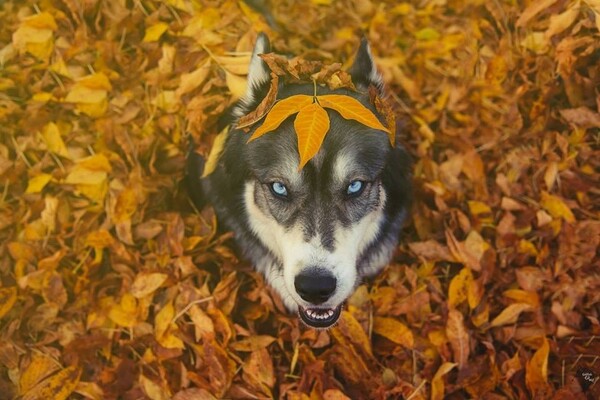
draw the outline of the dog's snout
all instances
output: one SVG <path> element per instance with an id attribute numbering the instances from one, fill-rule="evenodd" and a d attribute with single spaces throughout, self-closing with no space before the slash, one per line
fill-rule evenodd
<path id="1" fill-rule="evenodd" d="M 303 300 L 315 304 L 321 304 L 327 301 L 335 291 L 336 287 L 336 278 L 326 271 L 319 269 L 311 269 L 302 272 L 295 277 L 294 285 L 297 292 Z"/>

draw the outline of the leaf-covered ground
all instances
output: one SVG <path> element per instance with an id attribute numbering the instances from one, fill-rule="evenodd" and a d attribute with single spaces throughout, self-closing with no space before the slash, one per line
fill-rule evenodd
<path id="1" fill-rule="evenodd" d="M 252 1 L 212 0 L 7 0 L 0 4 L 0 398 L 34 399 L 164 399 L 253 398 L 322 399 L 366 398 L 453 399 L 600 398 L 600 281 L 599 254 L 600 3 L 596 0 L 427 0 L 410 2 L 355 0 Z M 238 259 L 230 246 L 231 235 L 217 235 L 212 210 L 194 211 L 181 185 L 185 156 L 192 136 L 203 154 L 210 148 L 219 116 L 243 90 L 250 49 L 258 31 L 267 31 L 277 52 L 348 65 L 362 32 L 368 37 L 405 131 L 403 140 L 414 157 L 416 202 L 394 260 L 379 277 L 362 285 L 350 299 L 339 325 L 328 331 L 305 329 L 281 304 L 247 262 Z"/>

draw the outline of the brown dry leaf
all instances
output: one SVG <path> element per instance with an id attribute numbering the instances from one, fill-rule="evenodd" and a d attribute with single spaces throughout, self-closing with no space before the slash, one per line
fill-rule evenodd
<path id="1" fill-rule="evenodd" d="M 200 388 L 193 388 L 189 389 L 183 390 L 175 394 L 171 400 L 218 400 L 211 393 L 204 389 Z"/>
<path id="2" fill-rule="evenodd" d="M 374 332 L 408 349 L 412 349 L 414 345 L 414 340 L 413 335 L 409 328 L 402 323 L 393 318 L 375 317 L 373 324 L 373 332 Z"/>
<path id="3" fill-rule="evenodd" d="M 167 275 L 162 273 L 157 273 L 141 272 L 137 274 L 131 287 L 130 292 L 134 297 L 138 298 L 142 298 L 147 296 L 151 294 L 161 286 L 165 282 L 168 277 Z"/>
<path id="4" fill-rule="evenodd" d="M 262 388 L 264 393 L 270 395 L 270 390 L 275 383 L 275 377 L 273 367 L 273 363 L 269 354 L 269 351 L 265 348 L 253 351 L 250 355 L 249 358 L 243 367 L 244 375 L 244 379 L 250 383 L 260 388 Z"/>
<path id="5" fill-rule="evenodd" d="M 326 111 L 317 103 L 312 103 L 302 108 L 299 112 L 294 122 L 294 128 L 297 134 L 298 142 L 298 148 L 300 159 L 298 170 L 301 170 L 307 162 L 315 156 L 319 150 L 322 144 L 326 134 L 329 130 L 329 118 Z"/>
<path id="6" fill-rule="evenodd" d="M 536 1 L 531 3 L 519 16 L 515 24 L 518 27 L 522 27 L 526 25 L 530 20 L 543 11 L 555 3 L 558 0 L 542 0 Z"/>
<path id="7" fill-rule="evenodd" d="M 446 335 L 452 348 L 454 356 L 453 358 L 460 370 L 467 365 L 470 352 L 470 345 L 469 334 L 464 325 L 464 318 L 461 312 L 452 308 L 448 314 L 448 318 L 446 326 Z"/>
<path id="8" fill-rule="evenodd" d="M 572 25 L 580 13 L 580 8 L 581 6 L 579 0 L 571 4 L 565 11 L 561 13 L 550 17 L 550 24 L 548 28 L 545 33 L 546 36 L 549 40 L 553 36 L 561 33 L 567 29 Z"/>
<path id="9" fill-rule="evenodd" d="M 337 389 L 329 389 L 324 391 L 323 395 L 323 399 L 326 400 L 351 400 L 351 398 L 347 396 L 341 391 Z"/>
<path id="10" fill-rule="evenodd" d="M 600 114 L 591 110 L 587 107 L 581 107 L 577 108 L 571 109 L 566 109 L 560 110 L 560 113 L 563 118 L 575 126 L 583 128 L 596 127 L 596 128 L 600 127 Z"/>
<path id="11" fill-rule="evenodd" d="M 251 352 L 266 348 L 267 347 L 276 340 L 275 338 L 267 335 L 254 335 L 256 336 L 251 336 L 246 339 L 241 340 L 230 344 L 230 347 L 236 351 Z"/>
<path id="12" fill-rule="evenodd" d="M 271 109 L 275 103 L 278 91 L 279 81 L 279 77 L 272 73 L 270 86 L 266 96 L 256 108 L 256 109 L 252 111 L 246 115 L 238 119 L 236 127 L 237 129 L 241 129 L 246 128 L 254 124 L 264 118 Z"/>

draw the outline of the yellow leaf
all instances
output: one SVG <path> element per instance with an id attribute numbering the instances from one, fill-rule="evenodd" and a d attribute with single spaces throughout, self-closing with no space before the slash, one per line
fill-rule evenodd
<path id="1" fill-rule="evenodd" d="M 95 90 L 103 90 L 108 91 L 112 90 L 112 86 L 107 76 L 103 72 L 99 72 L 84 77 L 78 80 L 76 84 L 84 87 Z"/>
<path id="2" fill-rule="evenodd" d="M 313 102 L 313 97 L 306 95 L 295 95 L 279 101 L 278 101 L 268 113 L 262 125 L 258 128 L 255 131 L 248 141 L 249 142 L 265 134 L 278 128 L 281 123 L 286 120 L 289 116 L 298 112 L 303 108 L 309 105 Z"/>
<path id="3" fill-rule="evenodd" d="M 163 34 L 167 31 L 169 25 L 163 22 L 159 22 L 153 25 L 152 25 L 146 29 L 144 37 L 142 42 L 151 42 L 158 41 Z"/>
<path id="4" fill-rule="evenodd" d="M 457 306 L 466 300 L 467 300 L 470 286 L 473 281 L 473 276 L 471 271 L 468 267 L 464 267 L 451 281 L 449 286 L 448 293 L 448 304 L 449 308 L 453 308 Z"/>
<path id="5" fill-rule="evenodd" d="M 446 362 L 440 366 L 434 376 L 431 382 L 431 400 L 442 400 L 444 397 L 444 385 L 443 376 L 453 369 L 457 364 L 449 362 Z"/>
<path id="6" fill-rule="evenodd" d="M 66 158 L 69 158 L 69 154 L 65 145 L 62 139 L 58 126 L 54 123 L 50 121 L 42 130 L 42 134 L 43 136 L 49 151 Z"/>
<path id="7" fill-rule="evenodd" d="M 208 75 L 210 71 L 210 59 L 203 64 L 198 68 L 192 72 L 181 75 L 179 87 L 175 90 L 176 97 L 179 98 L 183 95 L 192 91 L 199 87 L 204 81 Z"/>
<path id="8" fill-rule="evenodd" d="M 22 400 L 50 399 L 57 400 L 66 400 L 75 389 L 80 379 L 81 371 L 78 367 L 74 366 L 66 368 L 40 383 L 22 397 Z"/>
<path id="9" fill-rule="evenodd" d="M 181 349 L 185 348 L 183 341 L 172 333 L 168 332 L 161 337 L 162 338 L 157 339 L 158 343 L 163 347 L 169 349 Z"/>
<path id="10" fill-rule="evenodd" d="M 29 179 L 28 185 L 25 193 L 37 193 L 41 192 L 46 185 L 52 180 L 52 175 L 43 173 Z"/>
<path id="11" fill-rule="evenodd" d="M 547 373 L 549 350 L 549 343 L 545 336 L 543 340 L 541 347 L 538 349 L 527 363 L 526 368 L 526 374 L 525 378 L 527 386 L 533 395 L 547 386 Z"/>
<path id="12" fill-rule="evenodd" d="M 75 184 L 100 185 L 105 181 L 107 177 L 107 173 L 103 171 L 93 171 L 85 168 L 81 168 L 76 166 L 69 174 L 65 179 L 65 184 Z"/>
<path id="13" fill-rule="evenodd" d="M 60 368 L 56 361 L 52 359 L 49 355 L 37 352 L 33 352 L 31 361 L 27 367 L 22 373 L 19 380 L 20 393 L 26 393 L 30 390 L 46 377 L 55 372 Z"/>
<path id="14" fill-rule="evenodd" d="M 510 305 L 503 310 L 491 323 L 491 327 L 496 327 L 509 324 L 515 323 L 522 312 L 531 310 L 532 308 L 531 304 L 521 303 L 516 303 Z"/>
<path id="15" fill-rule="evenodd" d="M 299 170 L 312 158 L 316 155 L 320 148 L 325 136 L 329 129 L 330 122 L 327 112 L 317 103 L 312 103 L 301 109 L 298 114 L 294 122 L 294 126 L 298 139 L 298 148 L 300 157 Z"/>
<path id="16" fill-rule="evenodd" d="M 8 287 L 6 288 L 0 288 L 0 319 L 2 318 L 11 310 L 17 299 L 17 287 Z"/>
<path id="17" fill-rule="evenodd" d="M 94 171 L 98 171 L 111 172 L 112 168 L 110 162 L 104 154 L 99 153 L 82 159 L 78 160 L 78 166 L 90 170 Z"/>
<path id="18" fill-rule="evenodd" d="M 137 200 L 137 195 L 135 190 L 131 188 L 126 188 L 121 191 L 117 197 L 113 212 L 113 222 L 118 223 L 129 221 L 136 210 L 138 205 Z"/>
<path id="19" fill-rule="evenodd" d="M 134 327 L 137 323 L 137 302 L 135 298 L 129 293 L 125 293 L 122 297 L 120 303 L 113 305 L 108 314 L 109 318 L 115 323 L 121 326 L 126 327 Z"/>
<path id="20" fill-rule="evenodd" d="M 21 24 L 17 30 L 13 33 L 12 40 L 14 48 L 21 53 L 28 52 L 40 60 L 48 60 L 54 49 L 53 31 L 57 29 L 57 26 L 53 16 L 46 12 L 44 12 L 27 18 Z"/>
<path id="21" fill-rule="evenodd" d="M 233 74 L 228 71 L 224 71 L 226 72 L 226 83 L 232 95 L 232 100 L 237 100 L 245 95 L 247 86 L 247 82 L 246 78 Z"/>
<path id="22" fill-rule="evenodd" d="M 237 75 L 247 75 L 251 58 L 250 52 L 245 54 L 241 54 L 230 56 L 215 56 L 215 59 L 220 66 L 231 73 Z"/>
<path id="23" fill-rule="evenodd" d="M 160 310 L 156 315 L 155 320 L 155 335 L 158 340 L 165 334 L 172 322 L 175 312 L 173 305 L 170 301 L 162 308 Z"/>
<path id="24" fill-rule="evenodd" d="M 224 149 L 225 144 L 229 135 L 230 129 L 228 125 L 220 132 L 214 140 L 212 147 L 206 162 L 202 176 L 203 178 L 213 173 L 217 166 L 221 155 Z"/>
<path id="25" fill-rule="evenodd" d="M 170 393 L 165 389 L 164 389 L 158 384 L 143 375 L 140 375 L 140 382 L 144 392 L 151 400 L 169 400 L 171 397 Z"/>
<path id="26" fill-rule="evenodd" d="M 557 218 L 562 218 L 567 221 L 571 223 L 575 221 L 575 217 L 569 207 L 564 203 L 562 199 L 556 196 L 552 195 L 545 191 L 541 192 L 541 199 L 540 204 L 552 217 Z"/>
<path id="27" fill-rule="evenodd" d="M 42 12 L 38 14 L 36 14 L 26 18 L 23 22 L 24 25 L 34 28 L 39 29 L 49 29 L 53 31 L 58 28 L 54 17 L 50 13 L 46 12 Z"/>
<path id="28" fill-rule="evenodd" d="M 157 289 L 163 284 L 168 277 L 166 274 L 160 273 L 154 273 L 140 272 L 135 278 L 133 283 L 130 289 L 132 295 L 137 298 L 141 298 L 153 293 Z"/>
<path id="29" fill-rule="evenodd" d="M 405 325 L 393 318 L 375 317 L 374 320 L 373 331 L 378 334 L 385 337 L 390 340 L 407 348 L 412 349 L 414 345 L 414 338 L 412 332 Z"/>
<path id="30" fill-rule="evenodd" d="M 383 125 L 372 112 L 357 100 L 351 97 L 344 95 L 324 95 L 322 96 L 317 96 L 318 102 L 324 107 L 332 109 L 338 112 L 343 118 L 357 121 L 366 126 L 383 131 L 390 134 L 390 130 Z"/>
<path id="31" fill-rule="evenodd" d="M 108 92 L 112 87 L 107 77 L 102 73 L 97 73 L 81 79 L 71 88 L 64 101 L 70 103 L 74 103 L 79 111 L 93 117 L 98 117 L 104 115 L 108 108 Z"/>

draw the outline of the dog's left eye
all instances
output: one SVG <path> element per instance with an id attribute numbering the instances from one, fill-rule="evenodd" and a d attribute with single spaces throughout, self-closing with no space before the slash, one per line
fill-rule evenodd
<path id="1" fill-rule="evenodd" d="M 270 184 L 271 191 L 276 195 L 282 197 L 287 197 L 288 194 L 286 186 L 283 183 L 279 182 L 274 182 Z"/>
<path id="2" fill-rule="evenodd" d="M 355 196 L 361 193 L 365 186 L 363 181 L 358 180 L 354 181 L 353 181 L 348 185 L 347 190 L 347 194 Z"/>

